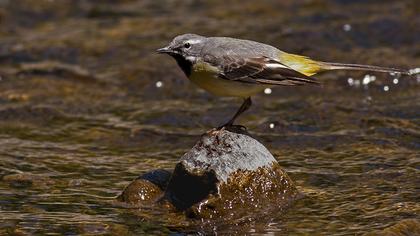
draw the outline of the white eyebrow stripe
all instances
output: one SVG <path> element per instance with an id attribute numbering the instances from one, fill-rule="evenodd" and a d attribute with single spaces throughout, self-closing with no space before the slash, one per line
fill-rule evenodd
<path id="1" fill-rule="evenodd" d="M 194 44 L 199 43 L 203 40 L 199 39 L 191 39 L 186 41 L 189 42 L 187 43 Z"/>
<path id="2" fill-rule="evenodd" d="M 273 63 L 269 63 L 265 64 L 266 67 L 275 68 L 289 68 L 286 66 L 281 64 Z"/>

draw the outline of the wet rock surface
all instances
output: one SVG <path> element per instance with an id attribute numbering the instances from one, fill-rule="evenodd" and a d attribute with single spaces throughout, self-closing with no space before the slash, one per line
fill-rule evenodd
<path id="1" fill-rule="evenodd" d="M 128 204 L 153 203 L 158 200 L 165 205 L 170 204 L 178 211 L 184 211 L 189 218 L 212 219 L 224 216 L 234 219 L 241 217 L 245 212 L 254 211 L 261 214 L 266 214 L 272 210 L 278 211 L 286 206 L 298 197 L 298 192 L 292 181 L 282 169 L 268 150 L 260 143 L 251 137 L 245 134 L 234 133 L 226 130 L 212 130 L 202 136 L 195 146 L 184 155 L 176 166 L 169 181 L 169 172 L 158 170 L 150 172 L 133 181 L 117 199 Z"/>
<path id="2" fill-rule="evenodd" d="M 171 173 L 165 170 L 158 169 L 146 173 L 140 176 L 136 179 L 131 182 L 117 198 L 118 201 L 124 202 L 133 205 L 149 204 L 153 204 L 163 196 L 164 190 L 169 180 Z"/>

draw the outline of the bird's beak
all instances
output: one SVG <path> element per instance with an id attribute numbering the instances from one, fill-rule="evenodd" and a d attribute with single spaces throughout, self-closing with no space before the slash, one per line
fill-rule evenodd
<path id="1" fill-rule="evenodd" d="M 164 47 L 156 50 L 156 52 L 160 53 L 164 53 L 168 54 L 173 53 L 173 50 L 168 46 L 166 47 Z"/>

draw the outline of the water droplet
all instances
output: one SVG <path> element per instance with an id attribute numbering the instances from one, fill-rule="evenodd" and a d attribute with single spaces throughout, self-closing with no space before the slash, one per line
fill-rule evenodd
<path id="1" fill-rule="evenodd" d="M 265 95 L 266 93 L 267 95 L 272 93 L 272 90 L 269 88 L 265 88 L 264 91 Z"/>
<path id="2" fill-rule="evenodd" d="M 275 125 L 274 123 L 270 123 L 269 126 L 270 129 L 272 129 L 276 126 Z"/>
<path id="3" fill-rule="evenodd" d="M 389 86 L 384 86 L 383 89 L 385 92 L 389 91 Z"/>
<path id="4" fill-rule="evenodd" d="M 349 77 L 347 81 L 350 86 L 351 86 L 355 83 L 354 82 L 353 78 L 350 77 L 350 79 Z"/>
<path id="5" fill-rule="evenodd" d="M 155 85 L 158 89 L 159 88 L 163 86 L 163 82 L 159 81 L 157 81 Z"/>
<path id="6" fill-rule="evenodd" d="M 366 85 L 370 83 L 370 75 L 366 74 L 368 75 L 365 75 L 362 81 L 363 85 Z"/>
<path id="7" fill-rule="evenodd" d="M 349 24 L 344 24 L 343 26 L 343 30 L 347 32 L 351 30 L 352 28 L 353 27 Z"/>
<path id="8" fill-rule="evenodd" d="M 362 82 L 363 85 L 367 85 L 371 82 L 375 81 L 376 80 L 376 76 L 371 75 L 367 74 L 366 74 L 363 79 Z"/>
<path id="9" fill-rule="evenodd" d="M 394 84 L 398 84 L 399 82 L 400 81 L 396 78 L 392 80 L 394 81 L 393 82 Z"/>

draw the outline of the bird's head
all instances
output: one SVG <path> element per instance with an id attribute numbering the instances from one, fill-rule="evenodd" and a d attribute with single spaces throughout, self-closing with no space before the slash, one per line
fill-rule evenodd
<path id="1" fill-rule="evenodd" d="M 206 40 L 206 37 L 194 34 L 184 34 L 175 37 L 168 46 L 161 48 L 156 51 L 159 53 L 164 53 L 169 55 L 173 57 L 177 60 L 181 58 L 190 62 L 195 63 L 197 59 L 200 55 L 200 53 Z"/>

